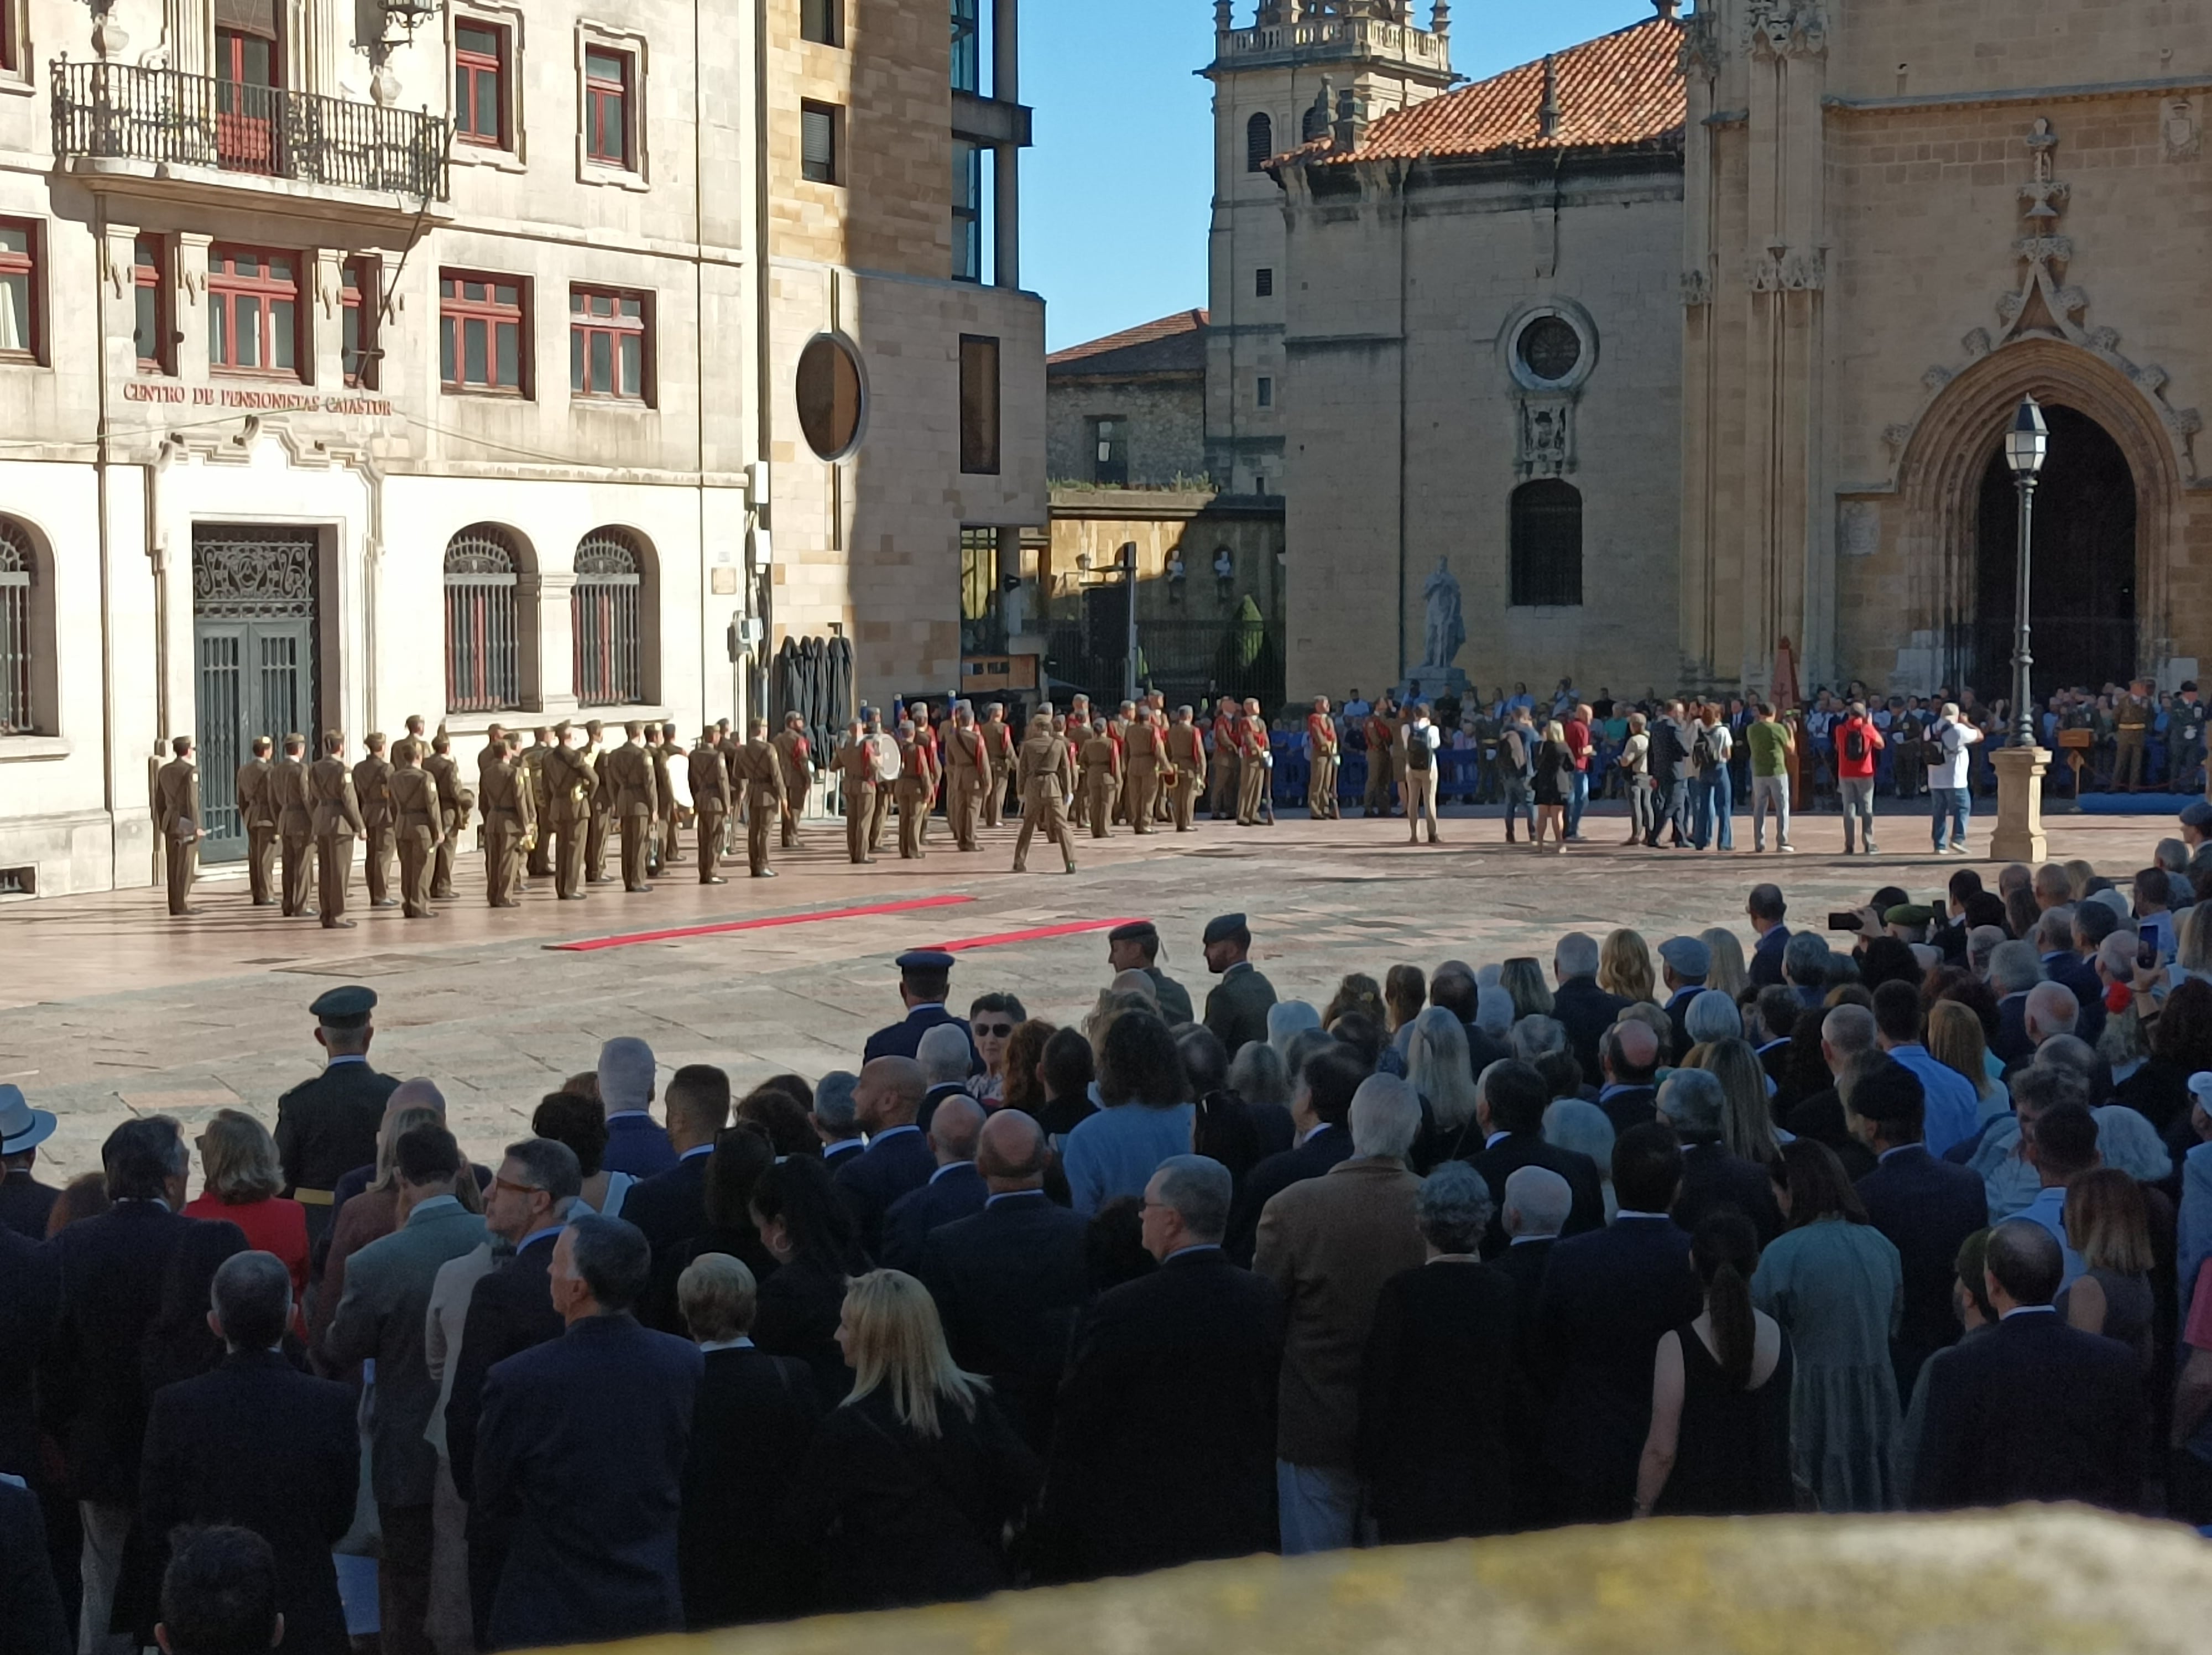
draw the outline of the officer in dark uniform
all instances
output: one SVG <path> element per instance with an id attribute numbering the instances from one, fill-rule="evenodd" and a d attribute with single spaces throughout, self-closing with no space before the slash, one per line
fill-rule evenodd
<path id="1" fill-rule="evenodd" d="M 1207 922 L 1201 937 L 1208 970 L 1223 979 L 1208 994 L 1203 1020 L 1232 1056 L 1248 1043 L 1267 1040 L 1267 1013 L 1278 1000 L 1271 983 L 1250 964 L 1248 957 L 1251 939 L 1243 913 L 1220 916 Z"/>
<path id="2" fill-rule="evenodd" d="M 908 1012 L 904 1020 L 878 1031 L 869 1037 L 863 1050 L 865 1062 L 888 1056 L 914 1058 L 924 1033 L 943 1024 L 957 1027 L 969 1037 L 972 1074 L 984 1073 L 966 1022 L 946 1010 L 950 975 L 956 960 L 951 953 L 936 950 L 915 950 L 901 954 L 895 962 L 901 974 L 900 995 Z"/>
<path id="3" fill-rule="evenodd" d="M 374 1032 L 371 1016 L 378 998 L 373 989 L 349 984 L 330 989 L 313 1001 L 308 1009 L 319 1022 L 315 1037 L 329 1056 L 322 1074 L 286 1092 L 280 1098 L 275 1136 L 287 1185 L 283 1192 L 306 1207 L 311 1243 L 326 1236 L 333 1219 L 332 1192 L 345 1172 L 375 1159 L 376 1135 L 387 1099 L 400 1082 L 370 1068 L 367 1055 Z"/>
<path id="4" fill-rule="evenodd" d="M 1154 983 L 1162 1017 L 1172 1025 L 1195 1021 L 1193 1006 L 1187 989 L 1161 971 L 1157 963 L 1161 944 L 1157 927 L 1150 920 L 1137 920 L 1113 928 L 1109 934 L 1109 966 L 1113 971 L 1139 970 Z"/>

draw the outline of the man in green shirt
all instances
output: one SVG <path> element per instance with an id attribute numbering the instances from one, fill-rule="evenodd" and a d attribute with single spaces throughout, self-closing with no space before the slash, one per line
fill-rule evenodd
<path id="1" fill-rule="evenodd" d="M 1754 852 L 1764 852 L 1765 816 L 1770 807 L 1775 813 L 1777 850 L 1786 853 L 1795 850 L 1789 840 L 1790 807 L 1789 756 L 1794 745 L 1790 728 L 1777 718 L 1771 705 L 1761 702 L 1755 708 L 1755 720 L 1746 730 L 1746 740 L 1751 755 Z"/>

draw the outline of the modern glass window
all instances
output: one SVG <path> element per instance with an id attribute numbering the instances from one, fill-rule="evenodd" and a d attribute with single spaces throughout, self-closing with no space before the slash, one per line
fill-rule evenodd
<path id="1" fill-rule="evenodd" d="M 1247 172 L 1257 173 L 1263 170 L 1265 163 L 1274 154 L 1273 132 L 1271 117 L 1267 113 L 1257 113 L 1250 117 L 1246 125 Z"/>
<path id="2" fill-rule="evenodd" d="M 626 169 L 632 165 L 631 119 L 634 59 L 630 53 L 608 47 L 589 46 L 586 49 L 585 72 L 586 154 L 589 161 Z"/>
<path id="3" fill-rule="evenodd" d="M 163 374 L 171 371 L 170 290 L 167 277 L 166 248 L 163 237 L 142 234 L 134 240 L 132 280 L 134 300 L 134 346 L 137 367 L 142 373 Z"/>
<path id="4" fill-rule="evenodd" d="M 643 564 L 634 540 L 623 530 L 602 527 L 584 537 L 578 547 L 571 598 L 574 697 L 580 706 L 633 704 L 643 701 L 642 649 L 639 620 Z"/>
<path id="5" fill-rule="evenodd" d="M 36 360 L 39 339 L 39 309 L 41 285 L 40 266 L 40 238 L 39 226 L 28 221 L 0 219 L 0 360 Z"/>
<path id="6" fill-rule="evenodd" d="M 836 106 L 808 101 L 801 104 L 802 178 L 810 182 L 833 185 L 842 183 L 842 110 Z"/>
<path id="7" fill-rule="evenodd" d="M 345 259 L 341 267 L 341 358 L 344 383 L 350 387 L 374 387 L 377 382 L 378 349 L 377 332 L 381 307 L 378 262 L 367 257 Z"/>
<path id="8" fill-rule="evenodd" d="M 1105 417 L 1091 420 L 1092 449 L 1092 482 L 1103 486 L 1125 486 L 1128 480 L 1128 446 L 1129 422 L 1126 417 Z"/>
<path id="9" fill-rule="evenodd" d="M 21 734 L 35 730 L 33 700 L 34 642 L 32 607 L 35 592 L 36 564 L 29 536 L 13 521 L 0 517 L 0 734 Z"/>
<path id="10" fill-rule="evenodd" d="M 802 430 L 812 452 L 822 459 L 835 460 L 848 453 L 857 442 L 863 409 L 863 392 L 858 364 L 842 342 L 826 334 L 812 338 L 801 352 L 795 386 L 797 409 Z"/>
<path id="11" fill-rule="evenodd" d="M 525 374 L 527 311 L 523 285 L 514 278 L 447 271 L 441 274 L 441 378 L 447 392 L 473 391 L 518 395 L 528 394 Z"/>
<path id="12" fill-rule="evenodd" d="M 963 528 L 960 534 L 962 596 L 962 648 L 964 655 L 999 654 L 1008 648 L 1000 575 L 1000 538 L 1004 531 L 995 528 Z"/>
<path id="13" fill-rule="evenodd" d="M 980 283 L 983 278 L 982 215 L 984 146 L 956 138 L 952 145 L 953 175 L 952 204 L 953 279 Z"/>
<path id="14" fill-rule="evenodd" d="M 1514 605 L 1573 606 L 1583 603 L 1583 502 L 1576 487 L 1555 478 L 1525 482 L 1515 490 L 1510 499 L 1510 604 Z"/>
<path id="15" fill-rule="evenodd" d="M 510 537 L 492 524 L 477 524 L 461 531 L 449 541 L 444 557 L 447 706 L 450 711 L 486 711 L 520 707 L 518 559 Z"/>
<path id="16" fill-rule="evenodd" d="M 981 32 L 980 0 L 951 0 L 951 83 L 953 90 L 976 93 L 981 91 Z"/>
<path id="17" fill-rule="evenodd" d="M 805 40 L 835 46 L 842 45 L 842 15 L 844 0 L 801 0 L 801 35 Z"/>
<path id="18" fill-rule="evenodd" d="M 642 293 L 577 287 L 571 289 L 571 392 L 586 399 L 646 401 L 649 368 L 649 301 Z"/>
<path id="19" fill-rule="evenodd" d="M 301 377 L 302 309 L 300 303 L 299 275 L 302 258 L 296 253 L 216 243 L 210 246 L 207 297 L 209 317 L 209 360 L 211 368 L 222 371 Z"/>
<path id="20" fill-rule="evenodd" d="M 996 338 L 962 335 L 959 346 L 961 471 L 965 473 L 994 474 L 1000 470 L 1000 341 Z"/>
<path id="21" fill-rule="evenodd" d="M 454 76 L 454 136 L 460 142 L 502 149 L 508 145 L 506 94 L 509 34 L 505 27 L 485 22 L 457 19 L 455 24 Z"/>

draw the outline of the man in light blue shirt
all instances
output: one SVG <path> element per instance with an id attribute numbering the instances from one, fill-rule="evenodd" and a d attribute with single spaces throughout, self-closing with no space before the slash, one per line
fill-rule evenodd
<path id="1" fill-rule="evenodd" d="M 1893 981 L 1881 984 L 1875 990 L 1874 1008 L 1881 1048 L 1921 1080 L 1925 1098 L 1924 1140 L 1930 1154 L 1940 1156 L 1953 1146 L 1974 1136 L 1978 1128 L 1978 1093 L 1970 1080 L 1933 1057 L 1921 1042 L 1922 1012 L 1919 989 L 1911 983 Z"/>

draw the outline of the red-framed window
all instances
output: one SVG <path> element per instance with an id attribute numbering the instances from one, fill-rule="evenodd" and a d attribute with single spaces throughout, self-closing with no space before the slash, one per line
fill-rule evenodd
<path id="1" fill-rule="evenodd" d="M 216 33 L 216 149 L 219 164 L 227 169 L 269 173 L 276 169 L 275 124 L 278 92 L 283 82 L 276 9 L 270 0 L 248 0 L 232 9 L 235 15 Z"/>
<path id="2" fill-rule="evenodd" d="M 506 96 L 508 31 L 501 27 L 473 20 L 455 20 L 455 137 L 461 141 L 489 147 L 505 148 L 508 144 Z"/>
<path id="3" fill-rule="evenodd" d="M 36 222 L 0 218 L 0 361 L 38 361 L 41 322 L 41 231 Z"/>
<path id="4" fill-rule="evenodd" d="M 571 388 L 573 396 L 587 399 L 634 401 L 650 400 L 650 297 L 640 292 L 577 287 L 571 290 Z"/>
<path id="5" fill-rule="evenodd" d="M 585 134 L 586 158 L 597 163 L 626 168 L 632 165 L 631 102 L 634 78 L 634 58 L 629 52 L 605 46 L 588 46 L 585 56 Z"/>
<path id="6" fill-rule="evenodd" d="M 139 235 L 134 241 L 132 278 L 135 301 L 134 340 L 137 368 L 141 373 L 160 374 L 173 372 L 172 308 L 165 238 L 156 235 Z"/>
<path id="7" fill-rule="evenodd" d="M 217 371 L 301 377 L 303 310 L 300 303 L 300 274 L 304 259 L 300 253 L 216 243 L 209 247 L 209 365 Z"/>
<path id="8" fill-rule="evenodd" d="M 377 328 L 381 309 L 378 261 L 367 256 L 346 259 L 341 265 L 341 356 L 343 381 L 349 387 L 375 387 L 378 376 Z"/>
<path id="9" fill-rule="evenodd" d="M 527 294 L 520 278 L 448 270 L 441 272 L 441 380 L 447 391 L 527 396 Z"/>

